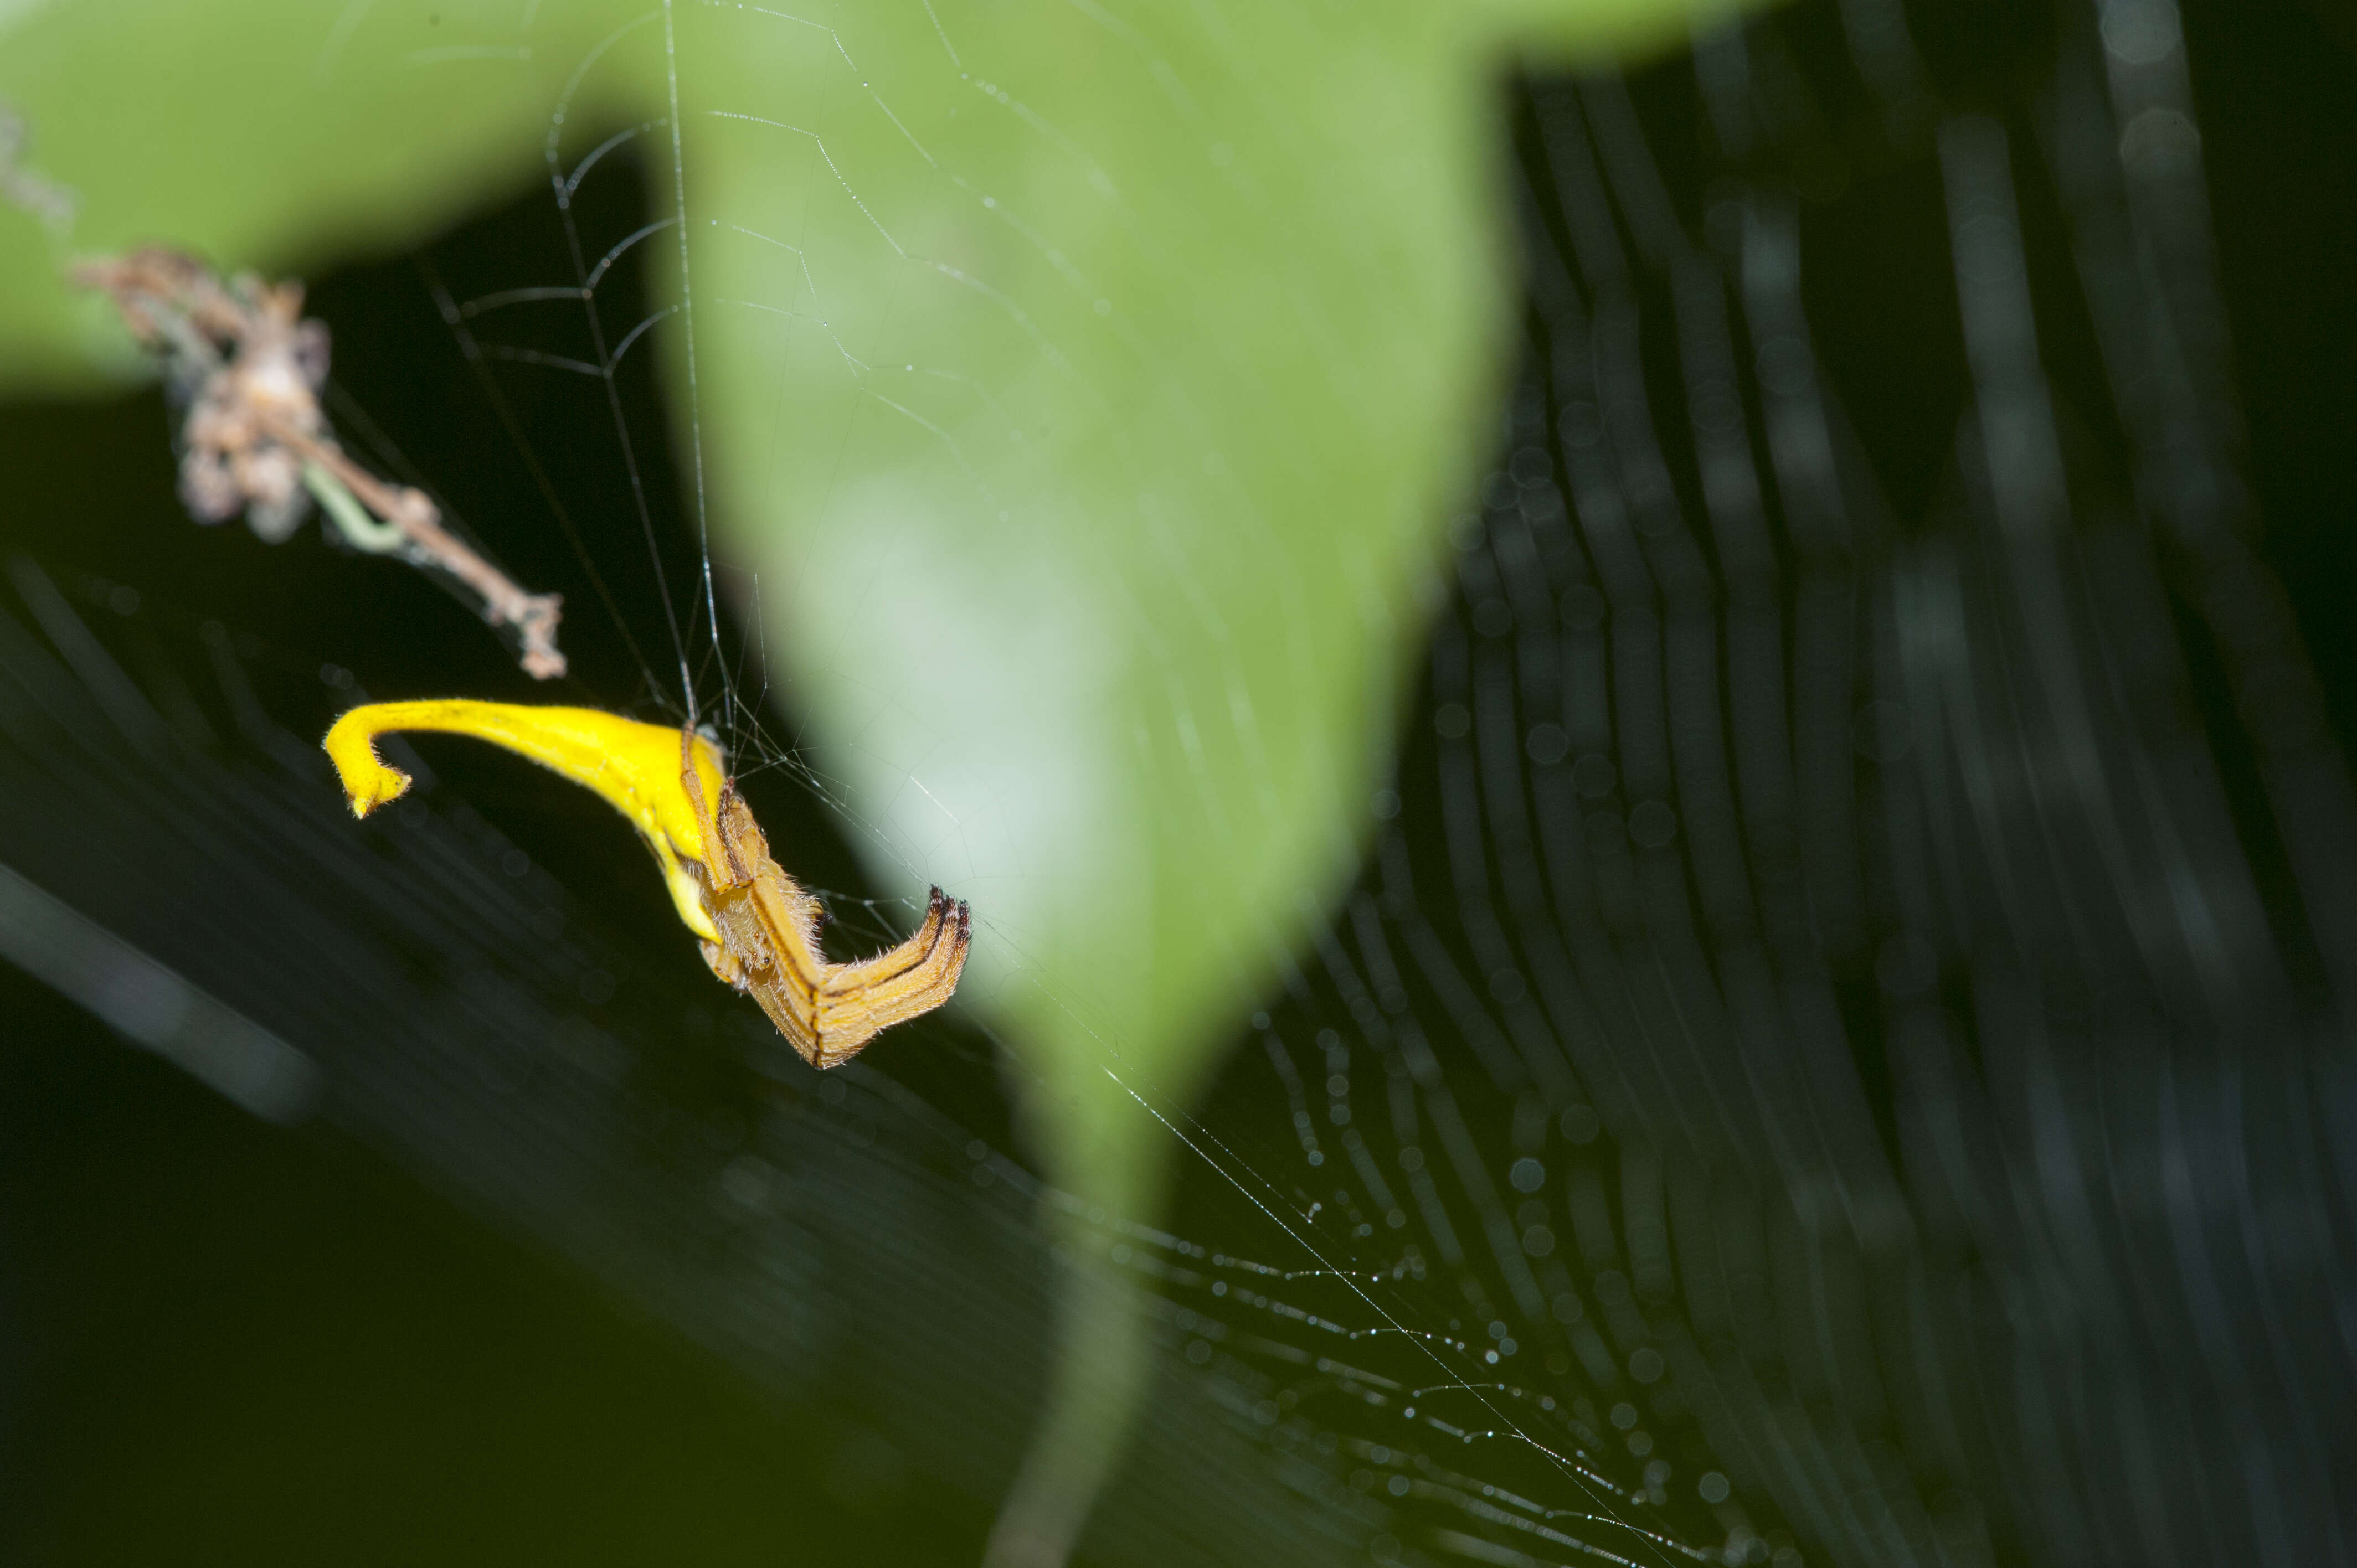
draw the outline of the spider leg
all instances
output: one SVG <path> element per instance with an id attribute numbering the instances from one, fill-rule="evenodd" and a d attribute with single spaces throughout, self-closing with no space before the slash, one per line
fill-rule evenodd
<path id="1" fill-rule="evenodd" d="M 732 780 L 723 782 L 718 799 L 708 816 L 707 850 L 716 888 L 730 890 L 758 877 L 762 868 L 771 864 L 766 839 Z"/>
<path id="2" fill-rule="evenodd" d="M 966 941 L 960 920 L 953 914 L 946 922 L 933 947 L 907 969 L 893 977 L 854 989 L 823 991 L 817 999 L 822 1025 L 842 1016 L 871 1016 L 892 1023 L 914 1016 L 945 1001 L 963 961 Z"/>
<path id="3" fill-rule="evenodd" d="M 772 863 L 764 863 L 751 880 L 746 897 L 772 939 L 770 945 L 780 956 L 781 970 L 790 972 L 796 984 L 806 993 L 815 993 L 826 982 L 831 969 L 817 940 L 817 900 Z"/>
<path id="4" fill-rule="evenodd" d="M 971 943 L 971 915 L 962 901 L 945 913 L 930 949 L 916 962 L 892 978 L 845 991 L 831 991 L 817 999 L 815 1032 L 821 1044 L 820 1067 L 831 1066 L 849 1058 L 877 1032 L 938 1008 L 950 998 L 960 977 Z"/>
<path id="5" fill-rule="evenodd" d="M 696 814 L 703 853 L 702 863 L 705 879 L 715 892 L 732 886 L 744 880 L 741 875 L 733 875 L 726 843 L 718 822 L 718 811 L 730 792 L 724 787 L 722 802 L 707 800 L 696 764 L 694 748 L 697 737 L 692 727 L 683 727 L 681 734 L 681 773 L 683 788 Z"/>
<path id="6" fill-rule="evenodd" d="M 915 1016 L 944 1002 L 963 968 L 971 940 L 971 917 L 967 907 L 962 901 L 946 908 L 943 922 L 931 947 L 912 964 L 893 977 L 864 985 L 854 991 L 822 993 L 821 1005 L 855 1002 L 884 1021 L 877 1027 Z"/>
<path id="7" fill-rule="evenodd" d="M 918 931 L 900 944 L 869 959 L 834 966 L 825 979 L 822 989 L 835 993 L 888 981 L 922 961 L 931 950 L 953 906 L 939 887 L 931 888 L 927 914 Z"/>
<path id="8" fill-rule="evenodd" d="M 814 1066 L 822 1066 L 820 1039 L 808 996 L 778 981 L 774 976 L 756 977 L 747 989 L 798 1055 Z"/>
<path id="9" fill-rule="evenodd" d="M 882 1029 L 929 1012 L 948 1001 L 957 983 L 971 940 L 971 915 L 965 905 L 944 902 L 942 915 L 925 950 L 891 978 L 845 990 L 830 983 L 818 992 L 806 986 L 791 964 L 780 963 L 751 978 L 748 989 L 790 1044 L 812 1065 L 823 1070 L 849 1059 Z"/>
<path id="10" fill-rule="evenodd" d="M 749 989 L 750 982 L 746 965 L 723 945 L 706 941 L 698 943 L 701 952 L 715 976 L 742 993 Z"/>

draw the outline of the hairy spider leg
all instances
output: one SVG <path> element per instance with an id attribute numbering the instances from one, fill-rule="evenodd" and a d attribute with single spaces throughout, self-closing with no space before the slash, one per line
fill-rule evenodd
<path id="1" fill-rule="evenodd" d="M 928 911 L 918 931 L 898 947 L 871 958 L 836 966 L 829 981 L 830 988 L 839 990 L 880 984 L 909 972 L 929 957 L 953 905 L 937 886 L 930 889 Z"/>
<path id="2" fill-rule="evenodd" d="M 963 914 L 942 921 L 929 940 L 923 932 L 871 962 L 895 963 L 899 966 L 886 977 L 847 984 L 840 975 L 830 978 L 822 999 L 855 998 L 864 1006 L 879 1012 L 889 1011 L 908 998 L 923 995 L 941 984 L 945 973 L 952 976 L 962 963 L 968 940 Z"/>
<path id="3" fill-rule="evenodd" d="M 961 903 L 953 927 L 946 921 L 930 950 L 899 979 L 842 998 L 821 1012 L 817 1032 L 820 1067 L 829 1067 L 847 1058 L 877 1032 L 932 1010 L 946 1002 L 958 983 L 970 945 L 970 918 Z M 856 1022 L 837 1024 L 842 1014 L 856 1014 Z M 830 1047 L 829 1036 L 839 1041 Z"/>

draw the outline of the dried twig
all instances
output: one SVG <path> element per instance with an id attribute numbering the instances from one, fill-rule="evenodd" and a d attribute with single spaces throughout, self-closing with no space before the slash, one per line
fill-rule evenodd
<path id="1" fill-rule="evenodd" d="M 274 543 L 291 535 L 317 498 L 328 523 L 353 547 L 440 569 L 477 596 L 488 621 L 514 628 L 522 645 L 522 667 L 539 680 L 563 675 L 567 665 L 554 640 L 562 597 L 526 592 L 444 525 L 439 510 L 422 490 L 381 480 L 344 453 L 328 426 L 317 395 L 328 373 L 328 344 L 325 326 L 303 317 L 300 283 L 268 284 L 248 273 L 221 283 L 202 263 L 167 249 L 147 246 L 120 257 L 87 261 L 73 268 L 74 281 L 110 295 L 133 335 L 163 360 L 177 392 L 186 399 L 179 486 L 184 501 L 199 521 L 217 523 L 242 511 L 258 535 Z"/>

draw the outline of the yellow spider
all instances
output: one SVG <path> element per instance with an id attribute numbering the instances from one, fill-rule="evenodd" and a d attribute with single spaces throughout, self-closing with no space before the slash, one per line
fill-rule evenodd
<path id="1" fill-rule="evenodd" d="M 447 699 L 367 704 L 344 714 L 323 741 L 358 817 L 404 794 L 411 778 L 381 761 L 374 737 L 392 731 L 433 730 L 474 736 L 524 757 L 597 792 L 631 820 L 657 859 L 680 918 L 696 935 L 712 972 L 757 1001 L 798 1053 L 817 1069 L 840 1066 L 882 1029 L 940 1007 L 956 987 L 972 939 L 969 908 L 933 887 L 924 924 L 906 943 L 861 962 L 827 961 L 817 940 L 820 903 L 770 859 L 766 839 L 723 768 L 718 747 L 691 728 L 672 729 L 589 709 Z"/>

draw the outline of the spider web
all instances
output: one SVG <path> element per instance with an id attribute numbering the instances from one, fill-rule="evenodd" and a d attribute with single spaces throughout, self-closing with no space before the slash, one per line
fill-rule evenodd
<path id="1" fill-rule="evenodd" d="M 273 1115 L 316 1114 L 623 1292 L 788 1402 L 821 1394 L 918 1486 L 996 1499 L 1042 1407 L 1060 1263 L 1037 1219 L 1050 1205 L 1150 1296 L 1155 1362 L 1145 1414 L 1082 1541 L 1091 1562 L 1612 1563 L 2346 1561 L 2356 1338 L 2347 1015 L 2357 809 L 2288 596 L 2260 552 L 2179 17 L 2145 0 L 1976 27 L 1947 7 L 1846 0 L 1720 30 L 1640 77 L 1526 81 L 1501 98 L 1529 297 L 1492 465 L 1450 532 L 1453 570 L 1359 878 L 1245 1021 L 1210 1093 L 1182 1103 L 1105 1053 L 1182 1174 L 1169 1215 L 1125 1215 L 1040 1183 L 973 1019 L 932 1019 L 823 1079 L 683 962 L 638 862 L 591 804 L 552 806 L 498 763 L 430 747 L 417 796 L 355 836 L 306 736 L 356 696 L 448 685 L 464 616 L 413 595 L 359 627 L 341 610 L 226 609 L 113 558 L 18 563 L 0 724 L 0 920 L 55 925 L 59 894 L 99 927 L 48 979 L 180 1001 L 108 1021 Z M 896 628 L 859 625 L 865 585 L 909 547 L 835 479 L 893 453 L 945 529 L 984 541 L 1032 498 L 1039 467 L 973 434 L 1018 376 L 1070 372 L 1057 337 L 945 241 L 897 225 L 909 189 L 957 188 L 1041 254 L 1055 242 L 956 174 L 958 136 L 856 169 L 829 149 L 848 113 L 898 115 L 836 27 L 755 6 L 650 13 L 553 75 L 531 58 L 505 88 L 548 103 L 548 191 L 387 267 L 326 286 L 348 439 L 468 519 L 525 583 L 563 585 L 578 680 L 601 704 L 716 723 L 762 814 L 859 945 L 912 923 L 870 868 L 972 897 L 987 937 L 1021 950 L 1024 875 L 996 800 L 932 788 L 920 759 L 960 739 L 906 712 L 813 752 L 791 726 L 820 700 L 770 676 L 759 625 L 822 617 L 847 682 Z M 770 335 L 774 501 L 815 517 L 803 581 L 764 580 L 713 553 L 711 431 L 694 347 L 719 332 Z M 618 126 L 587 106 L 626 50 L 783 49 L 776 97 L 702 104 L 678 70 L 665 117 Z M 775 207 L 682 180 L 688 138 L 774 137 Z M 987 316 L 1006 339 L 982 374 L 922 356 L 937 312 Z M 1091 161 L 942 30 L 947 64 L 993 110 Z M 237 1076 L 253 1050 L 296 1052 L 301 1102 Z M 1172 720 L 1243 746 L 1235 718 L 1177 692 Z M 360 4 L 324 39 L 321 60 L 374 45 Z M 366 563 L 312 562 L 359 594 L 391 593 Z M 657 353 L 686 367 L 683 408 L 658 398 Z"/>

